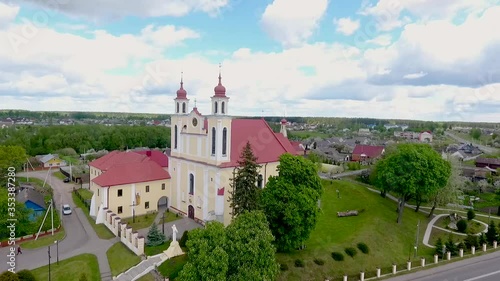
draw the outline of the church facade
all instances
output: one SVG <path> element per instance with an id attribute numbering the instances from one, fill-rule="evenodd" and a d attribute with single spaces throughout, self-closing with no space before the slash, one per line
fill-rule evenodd
<path id="1" fill-rule="evenodd" d="M 168 169 L 171 177 L 170 182 L 169 207 L 184 214 L 190 218 L 200 222 L 216 220 L 228 225 L 231 221 L 230 195 L 231 181 L 238 166 L 238 161 L 243 147 L 249 142 L 261 168 L 259 169 L 258 187 L 263 188 L 270 176 L 277 175 L 277 167 L 279 163 L 279 156 L 285 153 L 299 154 L 286 137 L 286 120 L 281 121 L 281 133 L 275 133 L 264 119 L 235 119 L 230 114 L 230 100 L 219 73 L 219 83 L 214 89 L 214 93 L 211 99 L 211 111 L 209 115 L 204 115 L 199 112 L 196 105 L 189 111 L 190 101 L 181 79 L 180 88 L 174 101 L 174 113 L 171 117 L 171 150 Z"/>

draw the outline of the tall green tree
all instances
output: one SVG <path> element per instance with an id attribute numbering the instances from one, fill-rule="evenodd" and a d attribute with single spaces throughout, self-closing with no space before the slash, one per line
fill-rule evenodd
<path id="1" fill-rule="evenodd" d="M 17 170 L 21 168 L 23 163 L 27 162 L 27 157 L 25 149 L 19 146 L 13 145 L 3 146 L 5 145 L 0 145 L 0 170 L 4 173 L 9 167 L 13 167 Z"/>
<path id="2" fill-rule="evenodd" d="M 255 211 L 251 212 L 245 212 L 241 214 L 227 227 L 226 232 L 227 242 L 226 249 L 229 259 L 228 275 L 227 279 L 232 281 L 247 280 L 263 281 L 266 280 L 274 280 L 279 272 L 279 266 L 275 258 L 276 250 L 272 243 L 274 238 L 270 230 L 265 216 L 262 211 Z"/>
<path id="3" fill-rule="evenodd" d="M 486 235 L 486 237 L 489 243 L 492 244 L 493 244 L 493 241 L 498 241 L 498 232 L 495 224 L 492 220 L 489 224 L 488 229 Z"/>
<path id="4" fill-rule="evenodd" d="M 450 157 L 449 161 L 451 169 L 450 172 L 450 176 L 447 183 L 444 187 L 439 189 L 433 194 L 430 197 L 432 203 L 432 207 L 428 217 L 432 217 L 436 207 L 441 206 L 445 206 L 448 204 L 459 204 L 460 202 L 459 197 L 463 195 L 464 184 L 464 179 L 462 176 L 462 170 L 458 162 L 459 160 L 454 157 Z"/>
<path id="5" fill-rule="evenodd" d="M 470 135 L 473 139 L 478 140 L 480 139 L 482 133 L 480 129 L 472 129 L 469 134 L 470 134 Z"/>
<path id="6" fill-rule="evenodd" d="M 278 251 L 289 251 L 298 247 L 309 238 L 310 233 L 315 227 L 320 209 L 318 203 L 323 193 L 323 187 L 317 173 L 315 165 L 310 161 L 302 157 L 285 154 L 280 157 L 280 163 L 278 166 L 278 176 L 271 177 L 262 193 L 261 200 L 263 209 L 274 237 Z"/>
<path id="7" fill-rule="evenodd" d="M 153 223 L 148 232 L 147 236 L 147 240 L 146 244 L 149 246 L 157 246 L 163 244 L 166 240 L 166 239 L 165 235 L 161 232 L 159 230 L 156 223 Z"/>
<path id="8" fill-rule="evenodd" d="M 445 160 L 427 144 L 399 144 L 396 149 L 389 152 L 377 164 L 376 170 L 377 176 L 376 184 L 383 190 L 391 190 L 399 195 L 398 212 L 397 222 L 401 224 L 405 203 L 411 198 L 417 195 L 422 196 L 426 196 L 432 194 L 447 184 L 451 171 L 450 164 Z"/>
<path id="9" fill-rule="evenodd" d="M 235 174 L 230 183 L 232 189 L 230 192 L 230 198 L 229 200 L 233 218 L 246 211 L 258 210 L 259 206 L 258 200 L 260 195 L 260 189 L 257 185 L 259 175 L 258 170 L 261 166 L 257 164 L 257 158 L 254 154 L 250 142 L 247 142 L 242 150 L 238 164 L 239 168 L 236 169 Z"/>
<path id="10" fill-rule="evenodd" d="M 224 225 L 218 222 L 209 222 L 204 229 L 195 229 L 189 233 L 189 240 L 187 241 L 188 253 L 188 261 L 180 273 L 178 279 L 185 281 L 199 281 L 226 280 L 228 269 L 228 262 L 229 257 L 224 248 L 226 243 L 226 235 Z"/>

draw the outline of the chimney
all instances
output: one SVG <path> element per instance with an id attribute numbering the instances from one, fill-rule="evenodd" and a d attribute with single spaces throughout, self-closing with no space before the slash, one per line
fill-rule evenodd
<path id="1" fill-rule="evenodd" d="M 151 150 L 148 150 L 146 153 L 147 156 L 150 157 L 151 157 Z"/>

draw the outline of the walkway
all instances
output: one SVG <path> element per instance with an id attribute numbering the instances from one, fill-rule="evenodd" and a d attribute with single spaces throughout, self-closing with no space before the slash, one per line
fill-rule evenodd
<path id="1" fill-rule="evenodd" d="M 163 253 L 154 256 L 148 257 L 148 259 L 140 262 L 140 263 L 121 274 L 114 280 L 117 281 L 134 281 L 147 274 L 166 260 L 169 258 Z"/>
<path id="2" fill-rule="evenodd" d="M 55 245 L 51 246 L 51 263 L 55 263 L 58 255 L 60 260 L 67 259 L 81 254 L 88 253 L 93 254 L 97 257 L 102 281 L 112 280 L 111 272 L 106 254 L 106 251 L 115 243 L 120 240 L 116 238 L 108 240 L 100 239 L 96 234 L 83 211 L 75 206 L 72 200 L 71 193 L 73 185 L 64 183 L 52 175 L 49 179 L 54 192 L 54 199 L 57 210 L 63 204 L 69 204 L 73 209 L 73 214 L 62 217 L 62 221 L 66 234 L 65 238 L 59 242 L 58 249 L 58 254 Z M 24 249 L 22 255 L 17 256 L 16 261 L 16 272 L 25 269 L 34 269 L 48 264 L 48 247 L 44 247 L 32 250 Z M 44 180 L 48 171 L 37 171 L 35 172 L 29 172 L 28 176 Z M 9 248 L 0 248 L 0 253 L 4 258 L 8 254 Z M 0 264 L 0 273 L 9 268 L 5 261 Z M 18 176 L 26 177 L 26 173 L 19 173 Z"/>

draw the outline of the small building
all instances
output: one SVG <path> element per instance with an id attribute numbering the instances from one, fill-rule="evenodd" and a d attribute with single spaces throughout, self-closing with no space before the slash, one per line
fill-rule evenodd
<path id="1" fill-rule="evenodd" d="M 24 204 L 26 208 L 33 210 L 33 214 L 31 215 L 31 219 L 35 219 L 39 216 L 44 214 L 46 207 L 44 197 L 41 193 L 32 188 L 25 188 L 20 190 L 16 196 L 17 201 Z"/>
<path id="2" fill-rule="evenodd" d="M 67 164 L 64 160 L 60 159 L 58 155 L 56 154 L 48 154 L 46 155 L 37 155 L 36 158 L 42 163 L 43 167 L 44 168 L 57 167 L 66 166 Z"/>
<path id="3" fill-rule="evenodd" d="M 359 162 L 369 161 L 370 162 L 376 159 L 381 157 L 385 152 L 385 147 L 383 146 L 360 145 L 356 145 L 352 153 L 352 161 Z"/>
<path id="4" fill-rule="evenodd" d="M 485 168 L 487 167 L 494 170 L 500 168 L 500 159 L 498 158 L 477 158 L 475 162 L 476 167 Z"/>
<path id="5" fill-rule="evenodd" d="M 431 132 L 429 131 L 424 131 L 420 133 L 419 132 L 418 139 L 421 142 L 431 143 L 433 139 L 433 136 Z"/>

